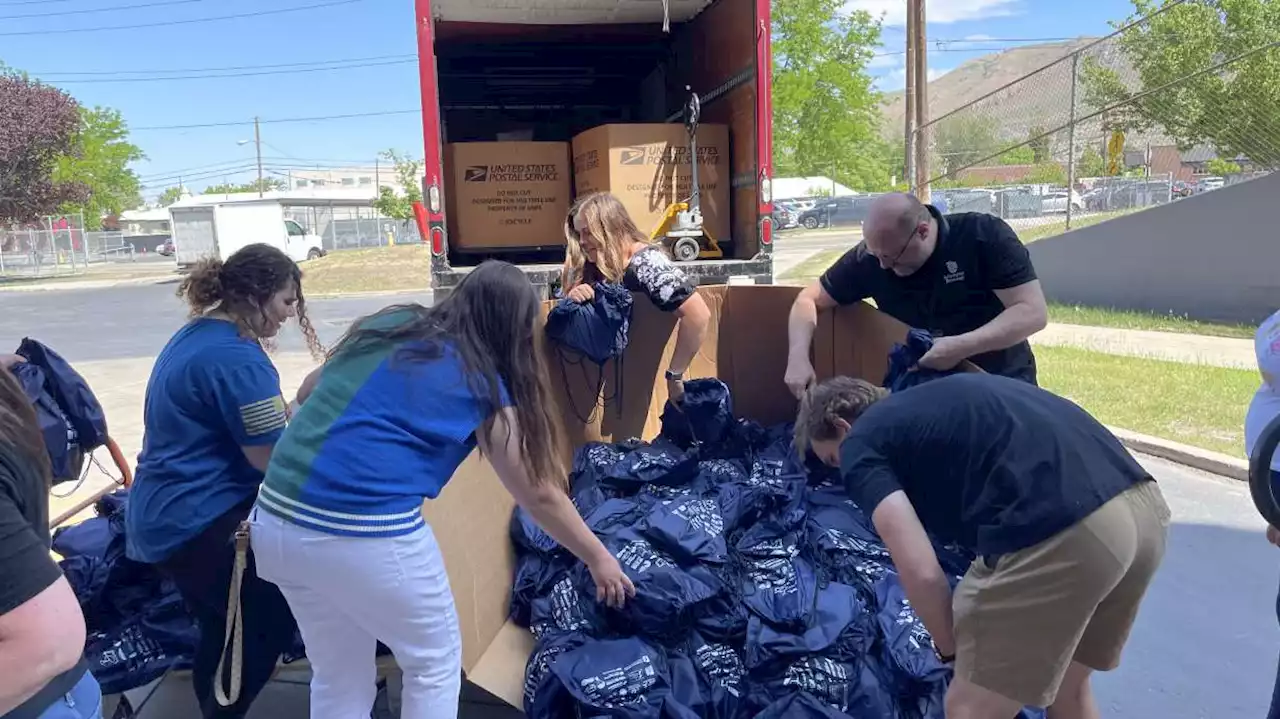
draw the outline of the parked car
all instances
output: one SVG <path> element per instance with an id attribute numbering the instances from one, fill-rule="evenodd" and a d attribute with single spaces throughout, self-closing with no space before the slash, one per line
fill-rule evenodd
<path id="1" fill-rule="evenodd" d="M 1183 181 L 1178 181 L 1172 184 L 1171 193 L 1174 197 L 1179 198 L 1187 197 L 1193 194 L 1195 190 L 1193 184 Z"/>
<path id="2" fill-rule="evenodd" d="M 801 213 L 798 218 L 799 223 L 807 229 L 816 229 L 820 227 L 834 227 L 859 225 L 865 220 L 868 208 L 875 195 L 858 195 L 841 197 L 820 201 L 813 208 Z"/>
<path id="3" fill-rule="evenodd" d="M 772 215 L 775 228 L 779 230 L 785 230 L 795 225 L 795 220 L 794 216 L 789 209 L 779 203 L 775 203 Z"/>
<path id="4" fill-rule="evenodd" d="M 161 243 L 157 248 L 157 253 L 163 256 L 168 257 L 173 256 L 175 251 L 175 247 L 171 238 Z"/>
<path id="5" fill-rule="evenodd" d="M 1068 208 L 1068 196 L 1070 199 L 1070 206 L 1073 213 L 1085 209 L 1085 202 L 1079 193 L 1072 191 L 1062 190 L 1048 193 L 1042 196 L 1042 208 L 1044 212 L 1049 213 L 1066 212 Z"/>

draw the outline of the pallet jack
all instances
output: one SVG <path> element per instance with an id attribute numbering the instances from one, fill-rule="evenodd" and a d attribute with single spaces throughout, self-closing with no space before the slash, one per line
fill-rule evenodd
<path id="1" fill-rule="evenodd" d="M 688 133 L 691 163 L 691 194 L 687 200 L 673 203 L 667 207 L 662 217 L 650 234 L 651 241 L 661 241 L 668 249 L 675 260 L 683 262 L 698 259 L 721 259 L 725 254 L 717 241 L 704 227 L 700 201 L 697 132 L 700 115 L 700 100 L 697 93 L 692 93 L 684 111 L 684 123 Z"/>

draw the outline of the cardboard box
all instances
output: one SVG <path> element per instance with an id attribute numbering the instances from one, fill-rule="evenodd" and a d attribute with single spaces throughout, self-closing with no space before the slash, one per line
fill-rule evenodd
<path id="1" fill-rule="evenodd" d="M 692 187 L 689 136 L 683 124 L 613 124 L 600 126 L 579 134 L 572 140 L 575 188 L 578 196 L 594 191 L 609 191 L 620 199 L 642 233 L 649 235 L 661 220 L 668 206 L 689 199 Z M 730 241 L 730 196 L 729 131 L 727 125 L 700 124 L 697 133 L 701 204 L 705 229 L 720 242 Z"/>
<path id="2" fill-rule="evenodd" d="M 446 145 L 445 159 L 447 219 L 450 245 L 455 249 L 478 250 L 554 247 L 564 245 L 563 223 L 571 200 L 571 187 L 568 142 L 477 142 Z"/>
<path id="3" fill-rule="evenodd" d="M 457 608 L 463 643 L 463 666 L 470 682 L 514 707 L 521 707 L 525 666 L 535 644 L 530 633 L 507 620 L 514 568 L 514 552 L 510 544 L 509 522 L 514 503 L 488 464 L 475 453 L 458 470 L 437 499 L 424 502 L 424 516 L 431 525 L 441 548 Z M 788 350 L 785 340 L 790 307 L 801 288 L 780 286 L 705 286 L 698 289 L 712 312 L 707 336 L 688 373 L 692 377 L 719 377 L 731 387 L 736 413 L 769 425 L 794 419 L 798 404 L 783 382 Z M 630 328 L 630 343 L 620 364 L 625 391 L 597 386 L 594 373 L 561 372 L 555 348 L 545 346 L 564 428 L 574 448 L 589 440 L 613 441 L 635 436 L 652 439 L 660 428 L 660 415 L 667 398 L 663 373 L 675 344 L 675 318 L 644 301 L 636 301 Z M 863 303 L 820 313 L 813 346 L 814 367 L 821 379 L 841 373 L 880 382 L 887 370 L 887 356 L 894 343 L 904 341 L 908 327 Z M 603 397 L 610 398 L 603 409 L 591 413 L 593 421 L 585 424 L 573 410 L 592 407 Z"/>

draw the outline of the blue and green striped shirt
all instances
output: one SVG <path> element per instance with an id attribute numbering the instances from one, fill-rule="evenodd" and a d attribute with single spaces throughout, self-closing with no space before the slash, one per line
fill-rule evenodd
<path id="1" fill-rule="evenodd" d="M 464 366 L 451 344 L 443 344 L 440 359 L 424 360 L 405 356 L 397 351 L 415 349 L 414 344 L 381 342 L 343 351 L 328 361 L 314 390 L 299 409 L 275 449 L 257 500 L 261 508 L 283 519 L 319 532 L 347 536 L 382 537 L 409 534 L 424 524 L 420 509 L 424 498 L 435 498 L 476 445 L 475 432 L 493 410 L 487 397 L 470 390 Z M 510 403 L 504 387 L 498 388 L 502 404 Z M 380 319 L 394 322 L 395 315 Z"/>

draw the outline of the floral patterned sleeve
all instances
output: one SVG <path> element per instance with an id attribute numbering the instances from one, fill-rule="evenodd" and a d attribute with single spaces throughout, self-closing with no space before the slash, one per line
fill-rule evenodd
<path id="1" fill-rule="evenodd" d="M 640 251 L 634 255 L 628 267 L 625 278 L 625 284 L 630 290 L 642 293 L 659 309 L 665 312 L 674 312 L 696 291 L 685 274 L 660 248 L 655 247 Z"/>

